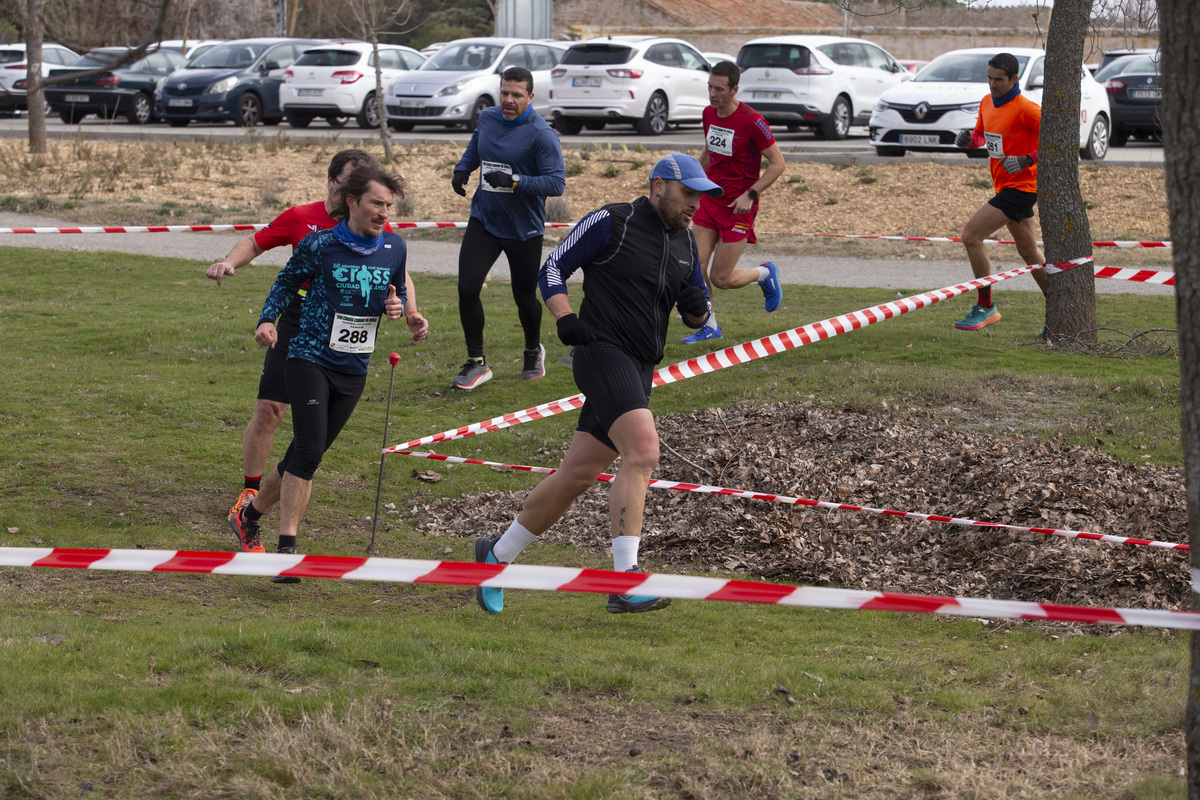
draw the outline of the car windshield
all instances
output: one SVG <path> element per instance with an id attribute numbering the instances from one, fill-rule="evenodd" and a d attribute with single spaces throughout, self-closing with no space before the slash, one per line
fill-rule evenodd
<path id="1" fill-rule="evenodd" d="M 259 43 L 232 43 L 215 47 L 192 60 L 187 66 L 198 69 L 239 69 L 251 66 L 266 49 L 268 45 Z"/>
<path id="2" fill-rule="evenodd" d="M 761 68 L 805 69 L 811 66 L 811 53 L 805 46 L 793 44 L 765 44 L 746 45 L 739 51 L 736 64 L 742 69 Z"/>
<path id="3" fill-rule="evenodd" d="M 472 71 L 490 68 L 496 62 L 504 48 L 503 45 L 466 42 L 456 42 L 438 50 L 432 57 L 421 66 L 421 70 L 456 71 Z"/>
<path id="4" fill-rule="evenodd" d="M 1120 58 L 1111 62 L 1096 73 L 1094 77 L 1097 81 L 1102 82 L 1117 75 L 1126 74 L 1158 74 L 1158 59 L 1152 55 Z"/>
<path id="5" fill-rule="evenodd" d="M 356 65 L 364 55 L 355 51 L 321 49 L 306 51 L 294 62 L 294 66 L 339 67 Z"/>
<path id="6" fill-rule="evenodd" d="M 24 51 L 16 50 L 2 50 L 0 53 L 0 63 L 12 63 L 24 61 L 26 56 Z"/>
<path id="7" fill-rule="evenodd" d="M 913 82 L 987 83 L 987 75 L 988 61 L 996 55 L 995 53 L 963 53 L 943 56 L 932 61 L 915 76 Z M 1030 57 L 1026 55 L 1018 55 L 1019 76 L 1023 76 Z"/>
<path id="8" fill-rule="evenodd" d="M 117 51 L 105 50 L 107 51 L 93 51 L 81 56 L 69 66 L 80 68 L 87 68 L 108 67 L 115 63 L 124 54 Z"/>
<path id="9" fill-rule="evenodd" d="M 628 63 L 632 58 L 635 52 L 633 48 L 623 45 L 601 44 L 590 44 L 586 45 L 577 45 L 569 48 L 560 63 L 570 65 L 611 65 Z"/>

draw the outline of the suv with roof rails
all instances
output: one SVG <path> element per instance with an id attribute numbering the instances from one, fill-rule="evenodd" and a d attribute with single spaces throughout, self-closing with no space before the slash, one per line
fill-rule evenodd
<path id="1" fill-rule="evenodd" d="M 585 127 L 591 130 L 603 129 L 609 122 L 632 124 L 641 135 L 650 136 L 662 134 L 670 124 L 701 123 L 703 110 L 709 105 L 707 82 L 711 67 L 708 60 L 689 43 L 680 39 L 648 36 L 607 36 L 579 42 L 571 46 L 551 75 L 550 110 L 554 127 L 563 134 L 576 135 Z"/>

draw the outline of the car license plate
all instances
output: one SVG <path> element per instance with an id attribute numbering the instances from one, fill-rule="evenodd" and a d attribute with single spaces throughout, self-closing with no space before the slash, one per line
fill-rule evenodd
<path id="1" fill-rule="evenodd" d="M 923 146 L 931 146 L 940 144 L 940 135 L 925 135 L 903 134 L 900 137 L 900 143 L 904 145 Z"/>
<path id="2" fill-rule="evenodd" d="M 1156 100 L 1161 99 L 1161 89 L 1148 89 L 1146 90 L 1130 90 L 1129 93 L 1132 99 L 1145 99 Z"/>
<path id="3" fill-rule="evenodd" d="M 753 99 L 760 100 L 777 100 L 781 99 L 782 93 L 780 92 L 760 91 L 752 92 L 753 95 Z"/>
<path id="4" fill-rule="evenodd" d="M 599 87 L 601 84 L 601 79 L 597 77 L 584 77 L 582 78 L 574 78 L 572 81 L 572 86 L 579 87 Z"/>
<path id="5" fill-rule="evenodd" d="M 89 102 L 89 95 L 71 94 L 67 94 L 65 97 L 65 101 L 69 103 L 85 103 Z"/>
<path id="6" fill-rule="evenodd" d="M 297 90 L 297 95 L 301 97 L 320 97 L 323 93 L 323 89 L 319 88 L 302 88 Z"/>
<path id="7" fill-rule="evenodd" d="M 168 106 L 173 107 L 192 107 L 193 103 L 193 100 L 189 98 L 168 98 Z"/>
<path id="8" fill-rule="evenodd" d="M 424 108 L 426 104 L 424 99 L 401 99 L 401 107 L 408 108 Z"/>

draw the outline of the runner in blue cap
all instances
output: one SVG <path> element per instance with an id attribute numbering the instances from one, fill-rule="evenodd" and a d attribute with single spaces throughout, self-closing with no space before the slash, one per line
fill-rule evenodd
<path id="1" fill-rule="evenodd" d="M 694 329 L 703 325 L 711 310 L 690 224 L 704 194 L 720 197 L 723 189 L 708 178 L 698 160 L 683 153 L 669 153 L 657 162 L 650 173 L 650 195 L 628 203 L 612 204 L 587 214 L 542 266 L 538 279 L 545 304 L 555 318 L 560 341 L 574 347 L 573 370 L 576 384 L 586 397 L 574 437 L 559 469 L 534 488 L 514 522 L 504 534 L 477 539 L 474 558 L 480 563 L 508 563 L 559 519 L 573 503 L 620 454 L 622 462 L 610 489 L 610 526 L 615 571 L 638 572 L 637 560 L 647 484 L 660 456 L 657 432 L 648 404 L 655 366 L 662 358 L 669 316 L 676 306 L 685 324 Z M 669 605 L 669 598 L 614 593 L 608 597 L 607 612 L 618 613 L 653 611 Z M 578 315 L 571 310 L 566 281 L 573 272 L 582 268 L 584 297 Z M 477 603 L 491 614 L 503 611 L 503 589 L 477 588 Z"/>

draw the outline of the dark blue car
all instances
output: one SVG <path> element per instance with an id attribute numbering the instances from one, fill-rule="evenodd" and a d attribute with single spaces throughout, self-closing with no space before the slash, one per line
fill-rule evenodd
<path id="1" fill-rule="evenodd" d="M 203 53 L 185 67 L 170 74 L 159 86 L 155 94 L 156 105 L 162 117 L 172 126 L 181 127 L 192 121 L 233 121 L 240 126 L 253 127 L 260 123 L 276 124 L 284 117 L 279 100 L 279 90 L 284 71 L 307 49 L 321 43 L 315 40 L 270 38 L 229 41 Z"/>

